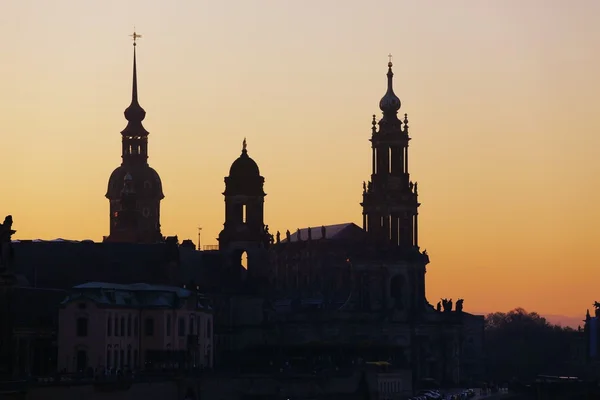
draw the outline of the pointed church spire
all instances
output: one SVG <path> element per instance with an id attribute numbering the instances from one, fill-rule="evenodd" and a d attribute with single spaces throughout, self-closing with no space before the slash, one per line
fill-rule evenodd
<path id="1" fill-rule="evenodd" d="M 387 91 L 380 101 L 379 106 L 383 113 L 385 119 L 388 115 L 393 118 L 396 117 L 397 113 L 401 106 L 401 102 L 394 92 L 393 87 L 393 77 L 394 75 L 392 69 L 393 64 L 392 61 L 392 55 L 390 54 L 387 56 L 389 57 L 387 77 Z"/>
<path id="2" fill-rule="evenodd" d="M 129 122 L 123 133 L 141 135 L 146 135 L 149 133 L 143 128 L 142 123 L 146 114 L 145 110 L 141 107 L 138 101 L 137 73 L 136 50 L 136 39 L 143 37 L 135 32 L 131 36 L 133 39 L 133 44 L 134 48 L 133 55 L 133 69 L 132 92 L 131 104 L 127 108 L 124 113 L 125 117 Z"/>

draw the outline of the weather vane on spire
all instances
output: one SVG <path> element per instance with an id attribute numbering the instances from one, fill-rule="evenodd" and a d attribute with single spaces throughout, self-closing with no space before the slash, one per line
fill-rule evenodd
<path id="1" fill-rule="evenodd" d="M 390 67 L 392 63 L 392 59 L 393 57 L 391 53 L 388 54 L 389 63 L 387 64 L 390 64 Z"/>
<path id="2" fill-rule="evenodd" d="M 244 138 L 242 146 L 244 148 L 241 150 L 246 151 L 247 151 L 247 143 L 246 138 Z"/>
<path id="3" fill-rule="evenodd" d="M 132 35 L 128 35 L 133 38 L 133 45 L 136 46 L 136 40 L 142 37 L 142 35 L 136 33 L 135 28 L 134 26 L 134 31 Z"/>

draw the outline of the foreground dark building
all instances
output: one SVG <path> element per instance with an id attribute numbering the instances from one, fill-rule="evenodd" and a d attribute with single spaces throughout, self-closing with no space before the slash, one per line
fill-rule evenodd
<path id="1" fill-rule="evenodd" d="M 62 241 L 23 241 L 13 243 L 15 257 L 12 268 L 18 281 L 13 286 L 41 289 L 68 290 L 74 286 L 92 281 L 128 284 L 139 282 L 189 287 L 209 295 L 214 304 L 215 320 L 215 365 L 223 367 L 300 371 L 354 370 L 366 362 L 382 362 L 401 372 L 393 387 L 402 387 L 403 392 L 425 381 L 452 384 L 477 379 L 482 370 L 483 317 L 465 313 L 462 298 L 455 303 L 446 299 L 434 306 L 425 298 L 425 275 L 430 256 L 419 245 L 418 217 L 419 213 L 418 185 L 411 180 L 408 160 L 409 130 L 407 113 L 399 119 L 400 100 L 394 92 L 392 62 L 387 67 L 387 90 L 379 105 L 383 116 L 378 120 L 374 115 L 371 130 L 372 165 L 370 181 L 362 183 L 362 227 L 349 223 L 271 233 L 264 221 L 265 181 L 256 162 L 251 158 L 244 139 L 241 155 L 234 161 L 226 178 L 224 195 L 226 207 L 223 230 L 219 234 L 219 250 L 198 252 L 186 241 L 180 245 L 176 237 L 163 238 L 160 228 L 160 201 L 164 198 L 160 177 L 148 164 L 148 133 L 142 125 L 145 113 L 138 101 L 136 58 L 134 53 L 132 102 L 125 112 L 128 125 L 122 133 L 122 164 L 111 175 L 106 196 L 110 202 L 110 233 L 103 243 Z M 247 269 L 241 265 L 245 253 L 247 257 Z"/>

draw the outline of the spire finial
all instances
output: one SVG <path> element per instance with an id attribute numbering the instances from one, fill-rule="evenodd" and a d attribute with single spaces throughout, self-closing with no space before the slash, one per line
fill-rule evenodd
<path id="1" fill-rule="evenodd" d="M 393 88 L 393 78 L 394 74 L 392 70 L 392 57 L 391 52 L 388 56 L 389 60 L 388 64 L 387 81 L 387 91 L 383 98 L 381 99 L 380 104 L 380 108 L 384 114 L 384 120 L 386 116 L 386 114 L 394 120 L 397 120 L 396 112 L 400 109 L 401 105 L 400 99 L 395 95 Z"/>
<path id="2" fill-rule="evenodd" d="M 242 144 L 242 152 L 246 152 L 247 150 L 247 141 L 245 137 Z"/>
<path id="3" fill-rule="evenodd" d="M 142 37 L 142 35 L 136 33 L 135 26 L 134 27 L 134 31 L 132 35 L 128 35 L 133 38 L 133 46 L 136 46 L 136 40 Z"/>
<path id="4" fill-rule="evenodd" d="M 125 110 L 125 118 L 129 121 L 137 124 L 144 120 L 145 116 L 145 110 L 139 105 L 138 98 L 137 72 L 136 51 L 136 40 L 142 37 L 142 36 L 136 33 L 134 28 L 133 34 L 128 36 L 133 38 L 134 49 L 133 60 L 133 68 L 132 91 L 132 97 L 130 106 Z"/>

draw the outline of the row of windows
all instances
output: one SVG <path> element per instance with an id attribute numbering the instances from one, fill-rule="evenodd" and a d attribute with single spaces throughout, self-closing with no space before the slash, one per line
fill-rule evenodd
<path id="1" fill-rule="evenodd" d="M 380 394 L 387 395 L 385 394 L 398 393 L 401 391 L 401 382 L 399 381 L 381 381 L 383 382 L 379 382 L 379 383 Z"/>
<path id="2" fill-rule="evenodd" d="M 132 355 L 132 351 L 130 348 L 125 351 L 124 349 L 116 350 L 107 349 L 106 356 L 106 366 L 110 368 L 111 367 L 117 368 L 128 367 L 139 367 L 139 355 L 137 349 L 133 350 L 133 357 Z"/>
<path id="3" fill-rule="evenodd" d="M 187 333 L 190 335 L 198 334 L 196 335 L 202 335 L 202 328 L 199 319 L 198 324 L 195 324 L 195 320 L 194 316 L 190 316 L 189 320 Z M 178 324 L 177 328 L 178 336 L 183 337 L 186 335 L 186 322 L 184 317 L 180 317 L 178 320 Z M 169 313 L 166 317 L 166 335 L 171 337 L 172 317 Z M 206 338 L 211 338 L 211 321 L 207 320 L 205 327 L 204 332 Z"/>
<path id="4" fill-rule="evenodd" d="M 138 317 L 133 317 L 129 314 L 127 318 L 115 316 L 113 317 L 109 316 L 107 320 L 107 336 L 124 337 L 138 336 L 139 330 Z M 190 315 L 187 333 L 191 335 L 195 334 L 200 335 L 204 333 L 207 338 L 211 338 L 211 321 L 208 319 L 203 333 L 200 323 L 195 324 L 195 318 Z M 82 337 L 88 336 L 88 318 L 84 317 L 78 317 L 76 323 L 76 332 L 77 336 Z M 150 317 L 144 320 L 144 336 L 154 336 L 154 319 Z M 179 317 L 177 326 L 178 336 L 183 337 L 186 335 L 186 322 L 184 317 Z M 172 319 L 170 314 L 166 315 L 166 335 L 171 337 Z"/>
<path id="5" fill-rule="evenodd" d="M 118 316 L 111 317 L 110 314 L 107 320 L 107 336 L 111 336 L 113 335 L 117 337 L 120 336 L 124 337 L 125 336 L 131 337 L 132 336 L 138 336 L 139 332 L 139 326 L 138 317 L 133 318 L 129 314 L 126 319 L 124 315 L 119 318 Z"/>

